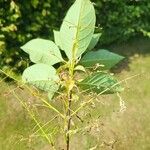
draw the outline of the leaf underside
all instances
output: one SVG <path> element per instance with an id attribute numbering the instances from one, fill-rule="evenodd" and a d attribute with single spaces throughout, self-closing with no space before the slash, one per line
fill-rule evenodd
<path id="1" fill-rule="evenodd" d="M 57 46 L 62 50 L 63 50 L 61 41 L 60 36 L 60 31 L 53 30 L 54 36 L 54 40 Z"/>
<path id="2" fill-rule="evenodd" d="M 96 18 L 95 15 L 95 11 L 93 5 L 90 1 L 91 0 L 76 0 L 75 2 L 68 11 L 66 17 L 65 17 L 60 29 L 60 35 L 62 46 L 62 48 L 65 52 L 69 59 L 70 60 L 78 58 L 86 50 L 92 38 L 92 36 L 94 32 L 95 26 L 95 22 Z"/>
<path id="3" fill-rule="evenodd" d="M 97 44 L 101 35 L 101 33 L 95 33 L 97 34 L 93 34 L 91 41 L 87 49 L 88 50 L 92 50 Z"/>
<path id="4" fill-rule="evenodd" d="M 87 92 L 95 92 L 99 94 L 99 93 L 104 94 L 112 94 L 117 92 L 121 92 L 123 89 L 120 85 L 117 80 L 113 78 L 114 77 L 106 73 L 101 72 L 97 72 L 95 73 L 94 73 L 86 78 L 80 82 L 78 83 L 79 87 L 80 87 Z"/>
<path id="5" fill-rule="evenodd" d="M 56 64 L 57 63 L 63 61 L 63 58 L 62 57 L 59 49 L 55 43 L 49 40 L 41 39 L 34 39 L 28 42 L 23 46 L 20 48 L 22 49 L 27 53 L 28 53 L 32 62 L 37 63 L 42 63 L 50 65 Z"/>
<path id="6" fill-rule="evenodd" d="M 56 73 L 56 69 L 51 66 L 44 64 L 36 64 L 31 66 L 26 69 L 25 70 L 23 73 L 22 78 L 24 82 L 29 84 L 35 86 L 35 87 L 47 92 L 51 93 L 52 96 L 58 89 L 59 87 L 59 78 L 57 74 Z"/>

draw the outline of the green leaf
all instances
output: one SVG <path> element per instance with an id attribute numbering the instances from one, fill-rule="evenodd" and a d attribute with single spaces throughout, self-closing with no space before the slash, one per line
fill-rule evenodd
<path id="1" fill-rule="evenodd" d="M 102 50 L 87 52 L 83 57 L 80 62 L 80 64 L 81 64 L 86 67 L 92 67 L 97 64 L 102 65 L 104 65 L 103 69 L 109 69 L 111 68 L 124 58 L 124 57 L 114 53 L 102 49 Z"/>
<path id="2" fill-rule="evenodd" d="M 49 91 L 48 94 L 48 99 L 51 100 L 52 100 L 53 97 L 55 93 L 54 91 Z M 58 90 L 58 89 L 57 88 L 57 90 Z"/>
<path id="3" fill-rule="evenodd" d="M 53 30 L 54 36 L 54 40 L 57 46 L 61 49 L 62 49 L 62 46 L 60 36 L 60 31 Z"/>
<path id="4" fill-rule="evenodd" d="M 77 84 L 82 88 L 82 89 L 87 91 L 88 92 L 92 91 L 93 92 L 104 94 L 112 94 L 114 93 L 123 91 L 123 89 L 120 85 L 116 79 L 114 79 L 114 77 L 106 73 L 102 72 L 97 72 L 95 73 L 94 73 L 86 78 Z"/>
<path id="5" fill-rule="evenodd" d="M 79 71 L 86 72 L 85 68 L 83 66 L 79 65 L 74 68 L 75 71 Z"/>
<path id="6" fill-rule="evenodd" d="M 61 26 L 60 31 L 60 36 L 62 44 L 62 48 L 65 52 L 69 59 L 69 60 L 76 59 L 82 55 L 84 53 L 88 46 L 92 38 L 94 32 L 95 26 L 95 22 L 96 18 L 95 15 L 95 11 L 93 5 L 90 1 L 91 0 L 76 0 L 75 2 L 68 11 Z"/>
<path id="7" fill-rule="evenodd" d="M 88 50 L 92 50 L 97 44 L 101 35 L 101 33 L 96 33 L 98 34 L 93 34 L 91 41 L 88 47 Z"/>
<path id="8" fill-rule="evenodd" d="M 47 92 L 51 93 L 51 97 L 52 97 L 54 93 L 58 90 L 59 86 L 59 78 L 54 67 L 44 64 L 36 64 L 29 67 L 23 72 L 22 79 L 24 82 L 32 85 L 38 88 Z"/>
<path id="9" fill-rule="evenodd" d="M 22 49 L 31 56 L 30 57 L 30 58 L 32 62 L 37 63 L 42 63 L 50 65 L 56 64 L 57 63 L 63 61 L 63 59 L 60 52 L 58 47 L 56 46 L 54 42 L 48 40 L 42 39 L 34 39 L 28 42 L 23 46 L 20 48 Z"/>

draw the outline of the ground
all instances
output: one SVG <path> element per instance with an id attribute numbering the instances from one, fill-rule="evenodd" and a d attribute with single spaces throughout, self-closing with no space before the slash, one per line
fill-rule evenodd
<path id="1" fill-rule="evenodd" d="M 80 133 L 80 134 L 75 135 L 71 142 L 71 150 L 87 150 L 91 148 L 91 150 L 112 150 L 110 149 L 119 150 L 150 150 L 150 111 L 150 70 L 149 72 L 150 64 L 150 39 L 137 39 L 139 38 L 127 42 L 110 45 L 105 47 L 122 54 L 126 56 L 126 60 L 122 63 L 116 68 L 112 70 L 116 75 L 119 80 L 129 79 L 125 82 L 122 83 L 126 90 L 119 95 L 112 95 L 104 96 L 100 97 L 98 101 L 91 105 L 90 112 L 90 122 L 86 121 L 83 123 L 87 130 L 85 134 Z M 37 129 L 33 120 L 29 116 L 26 111 L 10 91 L 17 86 L 12 84 L 0 81 L 0 127 L 0 150 L 49 150 L 47 142 L 38 137 L 33 137 L 31 136 Z M 17 91 L 21 99 L 26 98 L 31 99 L 27 102 L 32 106 L 32 103 L 36 102 L 36 100 L 26 89 L 20 89 Z M 38 116 L 42 116 L 42 119 L 46 122 L 48 118 L 47 115 L 51 115 L 52 117 L 52 112 L 45 109 L 38 107 Z M 59 147 L 63 146 L 61 138 L 57 135 L 58 139 L 56 143 Z M 55 128 L 54 124 L 49 124 L 50 128 Z M 125 102 L 120 103 L 121 100 Z M 80 125 L 83 124 L 79 122 Z"/>

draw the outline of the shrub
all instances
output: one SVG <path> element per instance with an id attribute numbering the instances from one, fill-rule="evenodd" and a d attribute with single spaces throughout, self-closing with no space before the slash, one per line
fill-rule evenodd
<path id="1" fill-rule="evenodd" d="M 54 35 L 55 43 L 52 41 L 39 38 L 33 39 L 31 40 L 21 47 L 29 56 L 31 61 L 35 64 L 25 69 L 22 76 L 23 81 L 25 84 L 29 84 L 39 89 L 48 93 L 48 97 L 50 101 L 54 100 L 54 96 L 58 101 L 61 95 L 61 104 L 59 109 L 51 105 L 51 103 L 45 100 L 42 100 L 47 107 L 52 110 L 59 115 L 59 121 L 61 118 L 61 121 L 56 123 L 59 124 L 60 128 L 59 134 L 61 134 L 61 130 L 65 138 L 66 146 L 66 150 L 73 149 L 70 146 L 70 137 L 80 131 L 76 123 L 76 128 L 72 127 L 71 121 L 78 116 L 78 112 L 83 109 L 87 105 L 94 101 L 96 97 L 93 95 L 99 96 L 102 94 L 109 94 L 118 93 L 122 91 L 123 89 L 120 84 L 113 76 L 108 73 L 108 70 L 123 59 L 124 57 L 108 51 L 100 49 L 96 51 L 91 51 L 99 41 L 100 33 L 94 33 L 95 29 L 95 24 L 96 20 L 95 11 L 92 3 L 88 0 L 76 0 L 74 4 L 70 8 L 67 13 L 63 21 L 59 31 L 54 30 Z M 37 125 L 45 137 L 55 150 L 55 145 L 52 136 L 47 136 L 46 134 L 36 121 L 35 121 Z M 83 92 L 92 97 L 88 100 L 80 99 Z M 83 71 L 85 77 L 77 77 L 77 73 Z M 89 76 L 86 72 L 90 69 L 91 73 Z M 58 68 L 54 67 L 54 65 L 60 63 Z M 66 57 L 62 55 L 62 51 L 65 53 Z M 16 99 L 17 97 L 15 93 Z M 26 105 L 24 105 L 26 109 Z"/>

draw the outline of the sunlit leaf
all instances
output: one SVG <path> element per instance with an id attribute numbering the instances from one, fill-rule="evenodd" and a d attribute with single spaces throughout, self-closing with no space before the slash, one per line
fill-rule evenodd
<path id="1" fill-rule="evenodd" d="M 41 39 L 34 39 L 28 42 L 23 46 L 20 48 L 22 49 L 27 53 L 28 53 L 32 62 L 37 63 L 42 63 L 50 65 L 56 64 L 57 63 L 63 61 L 59 48 L 57 47 L 55 43 L 49 40 Z"/>
<path id="2" fill-rule="evenodd" d="M 83 66 L 79 65 L 77 66 L 76 66 L 74 70 L 77 71 L 79 71 L 86 72 L 85 68 Z"/>
<path id="3" fill-rule="evenodd" d="M 38 88 L 47 92 L 51 93 L 52 97 L 54 93 L 58 90 L 59 86 L 59 78 L 57 74 L 56 73 L 56 69 L 51 66 L 44 64 L 36 64 L 32 66 L 27 68 L 23 73 L 22 78 L 24 82 L 32 85 Z"/>
<path id="4" fill-rule="evenodd" d="M 98 34 L 93 34 L 91 41 L 88 47 L 88 50 L 92 50 L 97 44 L 101 35 L 101 33 L 96 33 Z"/>
<path id="5" fill-rule="evenodd" d="M 94 32 L 96 16 L 95 18 L 95 11 L 93 5 L 90 1 L 91 0 L 76 0 L 75 2 L 68 11 L 66 16 L 61 26 L 60 32 L 60 36 L 62 44 L 62 48 L 65 52 L 69 59 L 70 60 L 78 58 L 86 50 L 92 38 Z"/>
<path id="6" fill-rule="evenodd" d="M 53 30 L 54 36 L 54 40 L 57 46 L 61 49 L 62 49 L 62 45 L 60 37 L 60 31 Z"/>

